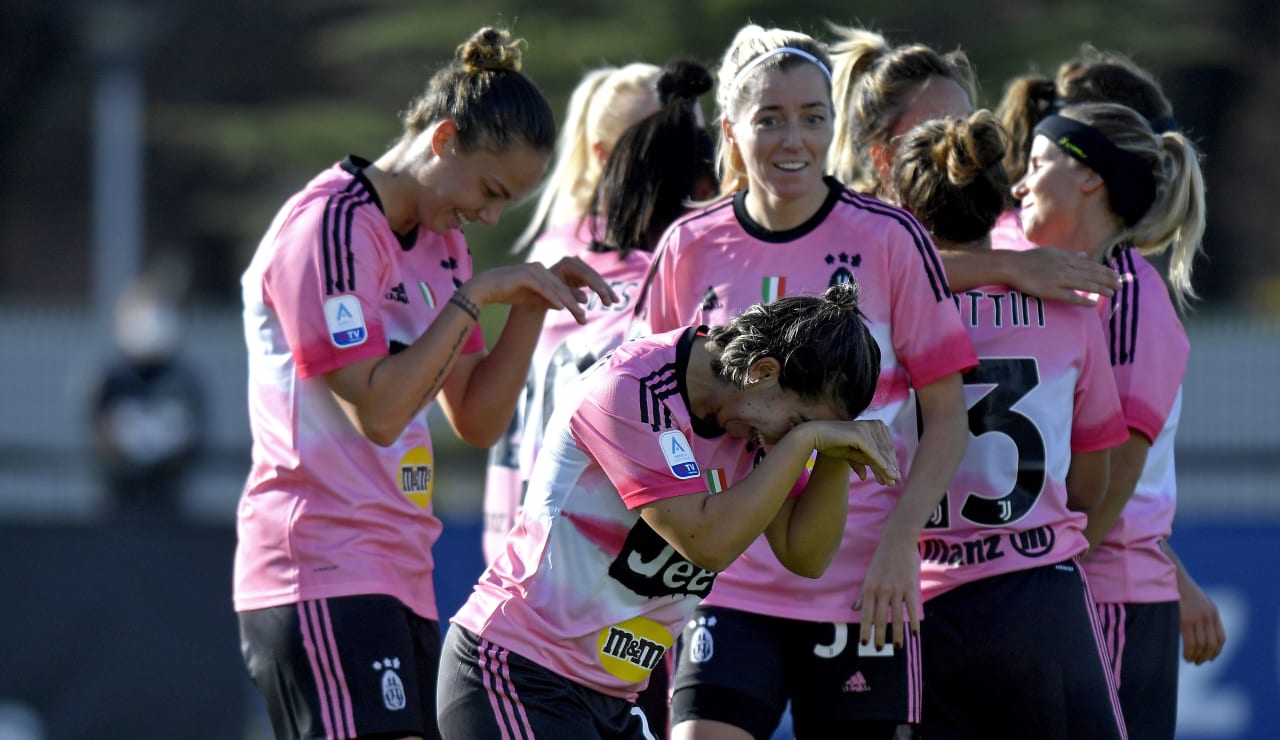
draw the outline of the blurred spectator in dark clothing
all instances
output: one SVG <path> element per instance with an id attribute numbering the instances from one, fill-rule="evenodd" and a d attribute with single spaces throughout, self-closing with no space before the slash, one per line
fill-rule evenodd
<path id="1" fill-rule="evenodd" d="M 98 465 L 116 516 L 134 519 L 176 518 L 186 473 L 200 451 L 204 423 L 203 394 L 198 376 L 181 360 L 182 319 L 171 285 L 163 287 L 144 279 L 121 296 L 114 315 L 115 354 L 103 368 L 91 398 L 91 420 Z"/>

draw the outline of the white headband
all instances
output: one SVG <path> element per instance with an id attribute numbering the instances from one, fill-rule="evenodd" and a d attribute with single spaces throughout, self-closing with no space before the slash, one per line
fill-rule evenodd
<path id="1" fill-rule="evenodd" d="M 820 69 L 830 82 L 832 78 L 831 72 L 821 60 L 809 52 L 791 46 L 783 46 L 771 50 L 756 57 L 743 67 L 734 78 L 732 89 L 735 95 L 741 83 L 749 73 L 772 57 L 782 54 L 791 54 L 796 55 L 813 63 Z"/>

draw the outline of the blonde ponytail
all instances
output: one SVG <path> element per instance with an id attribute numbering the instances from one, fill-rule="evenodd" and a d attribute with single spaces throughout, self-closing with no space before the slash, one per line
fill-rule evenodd
<path id="1" fill-rule="evenodd" d="M 881 34 L 868 30 L 828 23 L 837 40 L 830 45 L 833 68 L 833 97 L 835 109 L 835 133 L 829 150 L 828 169 L 841 182 L 852 183 L 864 178 L 863 159 L 857 155 L 859 148 L 854 139 L 855 124 L 851 117 L 857 83 L 871 66 L 892 48 Z"/>

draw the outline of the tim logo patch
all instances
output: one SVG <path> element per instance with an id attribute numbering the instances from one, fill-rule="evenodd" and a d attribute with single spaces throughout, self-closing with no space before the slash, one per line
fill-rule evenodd
<path id="1" fill-rule="evenodd" d="M 692 454 L 690 445 L 685 437 L 680 431 L 673 430 L 663 433 L 659 438 L 659 443 L 663 454 L 673 474 L 679 479 L 687 479 L 697 477 L 700 473 L 699 468 Z"/>
<path id="2" fill-rule="evenodd" d="M 358 346 L 367 340 L 368 333 L 359 300 L 354 295 L 343 295 L 326 300 L 324 307 L 325 317 L 331 340 L 336 347 L 343 348 Z"/>

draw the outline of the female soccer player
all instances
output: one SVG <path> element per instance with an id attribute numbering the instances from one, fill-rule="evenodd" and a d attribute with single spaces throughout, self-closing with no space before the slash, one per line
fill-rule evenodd
<path id="1" fill-rule="evenodd" d="M 923 734 L 930 738 L 1024 737 L 1122 738 L 1124 726 L 1093 607 L 1077 558 L 1086 551 L 1085 519 L 1107 485 L 1108 449 L 1128 439 L 1102 329 L 1092 308 L 1034 298 L 1004 285 L 991 285 L 955 294 L 961 317 L 981 362 L 964 376 L 972 439 L 947 493 L 920 540 L 925 608 L 921 639 L 924 681 Z M 892 190 L 900 205 L 917 215 L 941 249 L 989 249 L 988 234 L 1005 205 L 1010 183 L 1002 165 L 1007 140 L 997 118 L 986 110 L 967 117 L 933 120 L 916 127 L 900 141 L 892 173 Z M 1000 696 L 1002 711 L 992 712 L 982 697 Z"/>
<path id="2" fill-rule="evenodd" d="M 973 68 L 962 50 L 940 53 L 923 44 L 891 45 L 881 34 L 866 29 L 832 26 L 838 38 L 832 46 L 837 121 L 830 157 L 835 175 L 858 191 L 892 200 L 888 187 L 897 139 L 921 122 L 948 115 L 967 116 L 973 109 L 976 87 Z M 1090 305 L 1094 303 L 1077 291 L 1108 294 L 1113 290 L 1113 272 L 1080 256 L 1053 248 L 1019 252 L 1003 251 L 978 253 L 939 249 L 952 289 L 964 290 L 992 282 L 1007 284 L 1029 295 Z"/>
<path id="3" fill-rule="evenodd" d="M 693 62 L 679 61 L 667 65 L 657 83 L 664 107 L 627 130 L 618 140 L 608 158 L 588 213 L 597 215 L 591 229 L 595 236 L 591 244 L 572 254 L 600 273 L 621 299 L 613 305 L 591 300 L 586 307 L 587 325 L 581 326 L 566 313 L 549 316 L 534 352 L 524 405 L 515 418 L 522 425 L 514 435 L 509 432 L 511 464 L 518 464 L 517 496 L 527 481 L 555 402 L 583 371 L 624 339 L 639 288 L 651 257 L 653 247 L 668 224 L 686 210 L 689 198 L 714 192 L 713 145 L 697 111 L 697 98 L 711 88 L 712 80 L 707 69 Z M 639 701 L 653 728 L 666 728 L 668 671 L 664 664 L 655 669 Z M 502 545 L 491 545 L 489 563 L 503 554 L 509 523 L 501 534 Z M 512 524 L 519 498 L 510 501 Z"/>
<path id="4" fill-rule="evenodd" d="M 632 701 L 720 572 L 763 533 L 777 561 L 801 577 L 818 578 L 835 556 L 843 531 L 851 464 L 863 477 L 867 466 L 883 485 L 898 477 L 890 436 L 881 421 L 853 422 L 872 399 L 880 366 L 878 349 L 857 306 L 857 288 L 840 284 L 819 297 L 791 297 L 752 307 L 720 327 L 689 327 L 624 343 L 586 372 L 554 412 L 507 549 L 482 576 L 448 632 L 440 679 L 440 725 L 445 738 L 652 738 L 644 715 Z M 806 463 L 816 454 L 806 481 Z"/>
<path id="5" fill-rule="evenodd" d="M 831 25 L 838 38 L 831 46 L 835 87 L 836 130 L 831 149 L 831 168 L 836 177 L 861 192 L 889 199 L 891 171 L 899 138 L 923 121 L 950 115 L 966 115 L 971 111 L 976 93 L 975 75 L 966 54 L 960 48 L 944 54 L 922 44 L 892 46 L 882 34 L 867 29 Z"/>
<path id="6" fill-rule="evenodd" d="M 633 63 L 620 67 L 604 67 L 588 72 L 573 91 L 557 145 L 554 165 L 543 185 L 532 219 L 516 242 L 517 253 L 532 245 L 528 260 L 550 266 L 566 255 L 580 256 L 589 250 L 596 221 L 588 217 L 591 199 L 597 190 L 605 161 L 626 129 L 658 110 L 660 104 L 657 84 L 661 69 L 649 63 Z M 507 431 L 488 452 L 483 509 L 484 525 L 482 543 L 486 564 L 496 558 L 514 521 L 528 467 L 520 462 L 532 459 L 528 450 L 521 452 L 521 439 L 536 386 L 531 376 Z M 602 310 L 630 311 L 629 300 L 612 307 L 595 306 L 597 315 Z M 535 358 L 534 368 L 545 368 L 545 358 Z M 632 258 L 647 263 L 648 254 Z"/>
<path id="7" fill-rule="evenodd" d="M 519 47 L 502 30 L 483 28 L 459 48 L 456 62 L 437 72 L 405 117 L 402 138 L 373 163 L 351 156 L 317 176 L 280 210 L 243 277 L 254 463 L 239 504 L 234 589 L 246 666 L 265 699 L 276 737 L 437 737 L 434 703 L 440 639 L 432 582 L 432 547 L 442 527 L 432 512 L 434 463 L 425 409 L 438 392 L 453 429 L 470 444 L 489 446 L 506 427 L 546 310 L 564 308 L 583 321 L 584 284 L 608 304 L 617 300 L 603 280 L 578 260 L 567 260 L 550 269 L 530 263 L 473 274 L 462 227 L 476 220 L 493 225 L 506 204 L 526 194 L 541 177 L 554 141 L 553 114 L 539 90 L 520 71 Z M 512 306 L 503 334 L 488 355 L 477 326 L 481 307 L 497 302 Z"/>
<path id="8" fill-rule="evenodd" d="M 959 374 L 977 362 L 953 306 L 941 264 L 923 228 L 906 212 L 849 190 L 823 174 L 833 133 L 830 64 L 824 45 L 801 33 L 747 25 L 728 48 L 719 75 L 722 190 L 732 195 L 675 222 L 656 251 L 639 320 L 660 333 L 691 322 L 717 323 L 760 298 L 819 293 L 831 285 L 858 282 L 864 309 L 882 353 L 881 377 L 871 414 L 890 425 L 906 479 L 901 487 L 856 481 L 849 496 L 845 534 L 835 565 L 819 580 L 804 579 L 784 570 L 761 539 L 718 578 L 716 588 L 684 630 L 675 679 L 672 709 L 673 737 L 768 737 L 790 699 L 797 733 L 828 732 L 863 737 L 892 736 L 898 723 L 918 720 L 919 682 L 917 639 L 919 612 L 918 537 L 958 464 L 968 436 Z"/>
<path id="9" fill-rule="evenodd" d="M 552 256 L 551 263 L 561 255 L 551 253 L 555 241 L 537 250 L 537 242 L 555 233 L 571 244 L 585 244 L 591 239 L 589 230 L 582 229 L 583 219 L 590 213 L 589 204 L 597 189 L 606 159 L 624 132 L 634 124 L 657 111 L 661 105 L 657 84 L 662 71 L 658 66 L 643 62 L 634 62 L 620 67 L 606 66 L 586 72 L 571 94 L 550 173 L 541 186 L 533 217 L 515 243 L 516 252 L 534 246 L 536 251 L 530 256 L 537 262 L 541 256 Z"/>
<path id="10" fill-rule="evenodd" d="M 1191 264 L 1200 250 L 1205 221 L 1204 185 L 1198 154 L 1191 142 L 1175 131 L 1154 132 L 1145 117 L 1127 107 L 1109 103 L 1070 105 L 1036 125 L 1027 172 L 1011 192 L 1021 203 L 1021 221 L 1028 239 L 1038 244 L 1055 244 L 1111 265 L 1122 278 L 1124 288 L 1098 308 L 1110 338 L 1110 359 L 1131 437 L 1112 453 L 1111 476 L 1105 497 L 1091 515 L 1086 533 L 1095 549 L 1084 562 L 1107 634 L 1131 737 L 1171 738 L 1176 717 L 1177 643 L 1179 627 L 1179 580 L 1176 564 L 1167 547 L 1175 505 L 1173 447 L 1189 345 L 1166 284 L 1145 256 L 1170 251 L 1172 293 L 1181 305 L 1191 296 Z"/>

